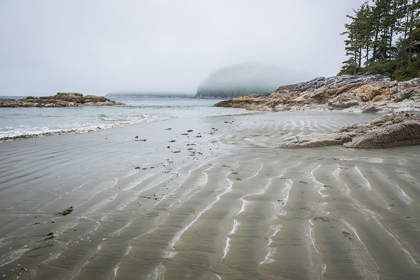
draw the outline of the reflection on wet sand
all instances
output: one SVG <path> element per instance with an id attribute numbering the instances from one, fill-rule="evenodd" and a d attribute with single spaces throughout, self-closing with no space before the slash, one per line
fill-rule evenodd
<path id="1" fill-rule="evenodd" d="M 418 169 L 420 159 L 418 146 L 380 150 L 354 150 L 337 146 L 307 149 L 277 149 L 278 142 L 292 135 L 305 135 L 315 132 L 330 132 L 344 125 L 362 120 L 374 119 L 376 115 L 300 112 L 201 118 L 135 125 L 95 133 L 42 138 L 1 143 L 0 178 L 0 273 L 6 279 L 318 279 L 416 279 L 420 274 L 419 216 L 420 188 Z M 56 215 L 70 207 L 72 211 L 66 215 Z M 148 141 L 134 141 L 137 134 Z"/>

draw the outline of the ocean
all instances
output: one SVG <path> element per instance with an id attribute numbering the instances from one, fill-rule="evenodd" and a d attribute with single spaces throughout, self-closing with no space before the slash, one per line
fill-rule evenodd
<path id="1" fill-rule="evenodd" d="M 212 99 L 197 99 L 185 97 L 155 97 L 135 95 L 113 95 L 110 99 L 125 103 L 125 106 L 96 106 L 76 107 L 54 108 L 0 108 L 0 141 L 11 139 L 63 134 L 90 132 L 137 123 L 146 122 L 155 122 L 178 118 L 186 118 L 202 116 L 209 116 L 240 113 L 244 111 L 243 109 L 237 109 L 215 108 L 211 106 L 220 100 Z"/>

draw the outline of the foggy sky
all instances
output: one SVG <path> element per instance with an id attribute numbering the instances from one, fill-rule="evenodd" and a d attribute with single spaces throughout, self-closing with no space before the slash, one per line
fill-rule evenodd
<path id="1" fill-rule="evenodd" d="M 59 91 L 74 91 L 86 94 L 104 95 L 109 92 L 135 91 L 170 92 L 186 92 L 195 93 L 198 85 L 219 68 L 245 62 L 269 63 L 294 72 L 311 73 L 314 77 L 336 75 L 345 59 L 343 30 L 347 14 L 352 14 L 352 8 L 356 9 L 366 0 L 121 0 L 0 0 L 0 95 L 52 95 Z"/>

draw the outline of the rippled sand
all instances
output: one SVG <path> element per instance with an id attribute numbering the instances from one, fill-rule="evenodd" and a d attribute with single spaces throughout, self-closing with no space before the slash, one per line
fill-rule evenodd
<path id="1" fill-rule="evenodd" d="M 335 113 L 282 112 L 233 116 L 184 119 L 155 123 L 146 123 L 93 133 L 42 138 L 0 143 L 0 277 L 27 279 L 417 279 L 420 275 L 420 174 L 420 146 L 380 150 L 353 150 L 338 146 L 321 148 L 284 150 L 275 147 L 281 140 L 292 135 L 329 132 L 351 123 L 375 118 L 379 115 Z M 72 206 L 75 211 L 64 217 L 55 214 Z"/>

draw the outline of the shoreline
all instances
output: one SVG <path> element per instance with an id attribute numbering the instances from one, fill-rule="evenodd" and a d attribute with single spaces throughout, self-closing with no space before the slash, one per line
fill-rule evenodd
<path id="1" fill-rule="evenodd" d="M 71 134 L 79 134 L 88 133 L 111 129 L 124 126 L 133 125 L 138 123 L 155 122 L 167 121 L 174 118 L 173 113 L 169 115 L 152 115 L 148 112 L 139 115 L 135 115 L 130 121 L 123 120 L 125 115 L 116 117 L 121 119 L 116 121 L 112 116 L 112 112 L 106 112 L 107 115 L 101 114 L 100 118 L 111 118 L 116 123 L 108 123 L 104 122 L 95 124 L 93 123 L 86 127 L 74 127 L 66 129 L 60 129 L 50 128 L 49 130 L 32 133 L 31 131 L 23 132 L 19 131 L 15 132 L 11 131 L 5 131 L 4 133 L 0 133 L 0 143 L 5 142 L 26 139 L 38 138 Z M 227 111 L 222 114 L 219 113 L 215 115 L 225 116 L 248 114 L 256 114 L 252 112 L 243 112 L 242 111 L 236 113 Z M 190 116 L 179 116 L 176 118 L 194 118 L 197 116 Z M 34 108 L 20 108 L 20 110 L 31 110 Z M 42 123 L 36 125 L 42 129 Z M 67 113 L 62 118 L 70 116 Z M 55 110 L 61 110 L 61 108 L 55 108 Z M 58 114 L 55 111 L 53 115 Z M 75 111 L 76 115 L 79 112 Z M 67 110 L 64 107 L 63 110 Z M 99 110 L 97 113 L 101 113 Z"/>
<path id="2" fill-rule="evenodd" d="M 320 278 L 337 279 L 344 274 L 352 278 L 375 279 L 381 277 L 413 278 L 420 273 L 419 223 L 420 181 L 417 170 L 420 163 L 420 152 L 417 146 L 394 148 L 382 150 L 355 150 L 337 146 L 303 149 L 277 149 L 278 143 L 291 135 L 307 135 L 314 132 L 329 133 L 345 125 L 374 119 L 379 115 L 336 112 L 261 112 L 263 113 L 178 119 L 159 122 L 140 123 L 97 132 L 2 142 L 0 166 L 0 273 L 8 279 L 19 273 L 26 279 L 55 279 L 59 278 L 98 279 L 166 278 L 181 279 L 187 274 L 196 279 L 276 279 L 280 278 L 311 279 L 315 275 Z M 56 215 L 72 206 L 72 212 L 65 216 Z"/>
<path id="3" fill-rule="evenodd" d="M 103 127 L 89 128 L 85 128 L 62 130 L 51 131 L 29 134 L 25 134 L 13 136 L 10 136 L 0 137 L 0 143 L 13 141 L 27 139 L 39 138 L 55 136 L 80 134 L 96 132 L 111 129 L 120 127 L 124 126 L 133 125 L 137 123 L 141 123 L 144 121 L 139 121 L 141 122 L 121 123 L 117 123 L 113 124 Z M 161 121 L 165 121 L 163 120 L 158 120 Z"/>
<path id="4" fill-rule="evenodd" d="M 250 110 L 273 111 L 292 111 L 317 109 L 330 110 L 354 110 L 365 112 L 391 111 L 391 112 L 410 109 L 416 111 L 420 111 L 420 79 L 416 78 L 409 81 L 403 82 L 391 81 L 389 77 L 378 75 L 360 75 L 356 76 L 344 75 L 325 78 L 325 77 L 316 78 L 307 82 L 282 86 L 268 96 L 254 95 L 240 97 L 220 102 L 214 105 L 216 107 L 223 107 L 244 108 Z"/>
<path id="5" fill-rule="evenodd" d="M 125 123 L 118 123 L 109 125 L 105 127 L 87 128 L 72 129 L 64 130 L 66 129 L 60 130 L 51 131 L 36 133 L 26 134 L 11 136 L 0 137 L 0 143 L 13 141 L 27 139 L 39 138 L 64 135 L 80 134 L 96 132 L 125 126 L 135 125 L 135 124 L 147 122 L 162 122 L 170 120 L 168 119 L 159 119 L 161 120 L 144 121 Z M 220 115 L 222 118 L 223 116 L 228 117 L 237 116 L 252 115 L 264 113 L 263 111 L 257 111 L 251 112 L 248 112 L 233 114 Z M 302 110 L 308 112 L 329 112 L 324 110 L 319 110 L 315 109 L 313 110 Z M 385 114 L 388 112 L 375 112 L 379 117 L 381 114 Z M 348 111 L 341 111 L 348 113 L 358 113 L 360 112 Z M 339 113 L 339 111 L 328 111 L 334 113 L 335 112 Z M 295 111 L 289 111 L 292 112 L 299 112 L 299 110 Z M 411 113 L 416 113 L 415 111 Z"/>

